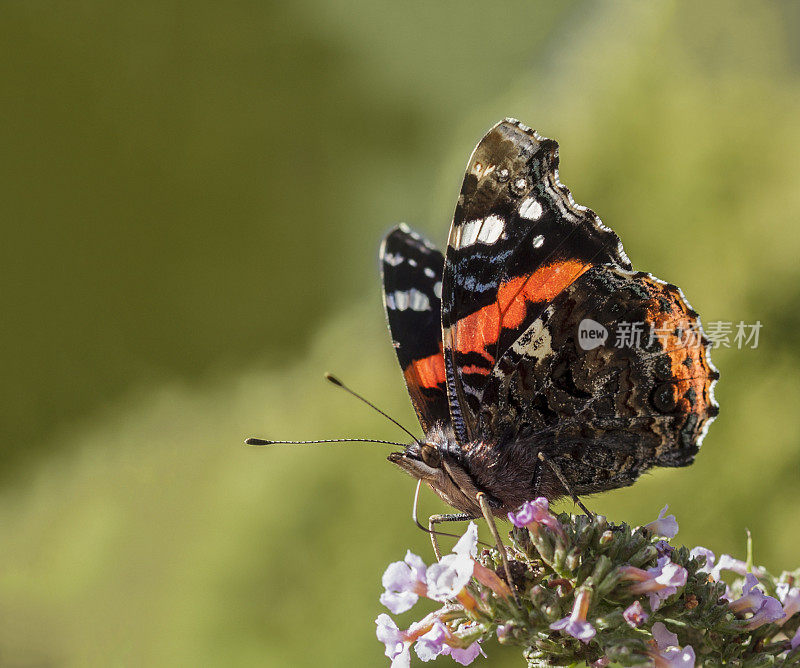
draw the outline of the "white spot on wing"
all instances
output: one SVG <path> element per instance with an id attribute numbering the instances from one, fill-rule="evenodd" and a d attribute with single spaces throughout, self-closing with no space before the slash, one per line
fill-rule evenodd
<path id="1" fill-rule="evenodd" d="M 417 266 L 417 262 L 415 259 L 411 258 L 408 261 L 409 265 L 413 267 L 415 267 Z"/>
<path id="2" fill-rule="evenodd" d="M 397 266 L 402 263 L 404 259 L 401 255 L 397 254 L 387 253 L 384 257 L 384 262 L 392 266 Z"/>
<path id="3" fill-rule="evenodd" d="M 410 309 L 414 311 L 424 311 L 431 310 L 430 300 L 427 295 L 413 288 L 407 291 L 396 291 L 387 295 L 386 300 L 387 309 L 403 311 Z"/>
<path id="4" fill-rule="evenodd" d="M 496 242 L 504 232 L 505 227 L 505 223 L 503 219 L 496 215 L 491 215 L 483 219 L 479 219 L 468 221 L 456 228 L 454 234 L 453 247 L 457 249 L 464 248 L 479 242 L 486 244 L 492 244 Z"/>
<path id="5" fill-rule="evenodd" d="M 430 278 L 434 278 L 435 274 L 434 269 L 433 271 L 430 267 L 426 267 L 425 269 L 424 267 L 424 273 L 426 277 Z"/>
<path id="6" fill-rule="evenodd" d="M 538 235 L 533 238 L 532 243 L 533 247 L 535 248 L 539 248 L 543 245 L 544 241 L 544 236 L 542 235 Z"/>
<path id="7" fill-rule="evenodd" d="M 537 220 L 542 216 L 543 210 L 541 205 L 534 197 L 528 197 L 520 204 L 519 213 L 520 217 L 531 220 Z"/>
<path id="8" fill-rule="evenodd" d="M 488 165 L 484 165 L 479 162 L 475 162 L 472 167 L 471 171 L 479 178 L 484 178 L 490 175 L 496 169 L 496 165 L 492 164 Z"/>
<path id="9" fill-rule="evenodd" d="M 501 236 L 505 228 L 505 223 L 503 219 L 496 215 L 490 215 L 485 219 L 484 224 L 481 228 L 477 238 L 480 241 L 484 243 L 491 244 L 495 243 Z"/>
<path id="10" fill-rule="evenodd" d="M 483 220 L 478 218 L 477 220 L 467 221 L 464 225 L 459 227 L 457 231 L 457 248 L 462 248 L 472 245 L 476 242 Z"/>
<path id="11" fill-rule="evenodd" d="M 437 298 L 441 299 L 442 288 L 442 284 L 441 281 L 440 281 L 435 284 L 433 289 L 434 293 Z"/>
<path id="12" fill-rule="evenodd" d="M 411 309 L 417 311 L 422 311 L 431 310 L 430 300 L 427 295 L 415 289 L 411 289 L 409 292 L 409 304 Z"/>

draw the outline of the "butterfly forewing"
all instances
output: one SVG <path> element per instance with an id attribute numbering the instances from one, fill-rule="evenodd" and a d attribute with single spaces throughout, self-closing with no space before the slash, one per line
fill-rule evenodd
<path id="1" fill-rule="evenodd" d="M 462 443 L 474 438 L 484 387 L 497 361 L 554 298 L 590 267 L 607 262 L 627 269 L 631 267 L 617 236 L 600 222 L 593 212 L 574 203 L 568 190 L 558 180 L 558 144 L 515 121 L 506 120 L 493 127 L 478 145 L 470 158 L 450 231 L 444 266 L 442 316 L 445 371 L 455 431 Z"/>

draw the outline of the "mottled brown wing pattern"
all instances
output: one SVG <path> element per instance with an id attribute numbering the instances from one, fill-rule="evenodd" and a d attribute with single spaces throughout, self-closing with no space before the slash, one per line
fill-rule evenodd
<path id="1" fill-rule="evenodd" d="M 647 274 L 605 265 L 587 271 L 554 300 L 498 362 L 487 384 L 479 418 L 479 440 L 491 442 L 495 458 L 504 450 L 536 449 L 547 453 L 561 468 L 577 493 L 590 493 L 632 484 L 641 472 L 653 466 L 685 466 L 692 463 L 704 435 L 719 410 L 712 391 L 719 374 L 710 362 L 708 342 L 703 335 L 698 315 L 689 306 L 679 289 Z M 608 331 L 607 342 L 587 351 L 579 342 L 580 324 L 588 318 Z M 630 323 L 642 323 L 641 345 L 619 346 L 620 328 Z"/>

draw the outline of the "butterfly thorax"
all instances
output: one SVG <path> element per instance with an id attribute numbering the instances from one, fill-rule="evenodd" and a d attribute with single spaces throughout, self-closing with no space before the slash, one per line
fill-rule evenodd
<path id="1" fill-rule="evenodd" d="M 461 511 L 477 516 L 482 514 L 475 497 L 479 491 L 486 494 L 494 514 L 502 516 L 521 505 L 524 501 L 542 495 L 552 499 L 565 494 L 557 481 L 538 458 L 539 449 L 529 439 L 506 443 L 501 447 L 489 438 L 461 444 L 457 441 L 452 426 L 439 423 L 427 431 L 424 439 L 407 446 L 405 451 L 393 453 L 387 458 L 413 477 L 426 483 L 445 502 Z"/>

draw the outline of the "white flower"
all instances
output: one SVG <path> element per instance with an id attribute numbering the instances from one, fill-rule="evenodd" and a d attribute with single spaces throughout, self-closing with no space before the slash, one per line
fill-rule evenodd
<path id="1" fill-rule="evenodd" d="M 445 601 L 453 598 L 463 590 L 469 583 L 472 577 L 475 563 L 470 556 L 458 554 L 450 554 L 443 557 L 438 563 L 434 564 L 427 569 L 427 582 L 428 598 L 439 601 Z"/>
<path id="2" fill-rule="evenodd" d="M 475 564 L 473 557 L 477 555 L 477 544 L 478 536 L 477 527 L 474 522 L 470 522 L 464 534 L 455 545 L 452 554 L 445 555 L 439 562 L 429 567 L 426 574 L 427 596 L 433 600 L 444 601 L 454 598 L 468 585 L 473 575 Z"/>
<path id="3" fill-rule="evenodd" d="M 391 668 L 409 668 L 410 664 L 410 643 L 406 641 L 404 633 L 399 629 L 394 621 L 387 614 L 383 613 L 376 619 L 377 630 L 376 633 L 378 639 L 385 644 L 385 655 L 392 660 Z"/>
<path id="4" fill-rule="evenodd" d="M 453 548 L 452 552 L 456 554 L 473 557 L 473 558 L 477 556 L 477 552 L 478 530 L 477 526 L 474 522 L 470 522 L 465 532 Z"/>
<path id="5" fill-rule="evenodd" d="M 399 614 L 408 610 L 416 603 L 420 595 L 426 595 L 426 567 L 424 561 L 418 556 L 408 551 L 404 561 L 393 562 L 387 568 L 382 577 L 382 583 L 385 589 L 379 601 L 388 608 L 393 614 Z"/>

